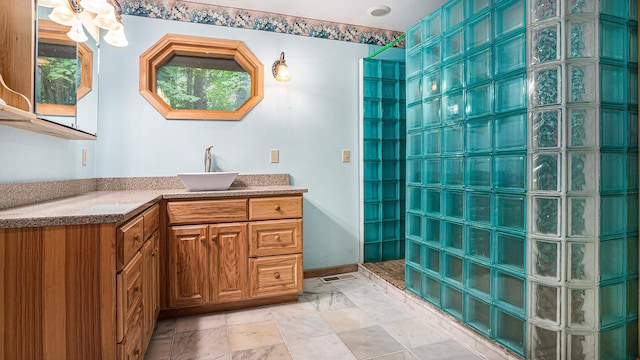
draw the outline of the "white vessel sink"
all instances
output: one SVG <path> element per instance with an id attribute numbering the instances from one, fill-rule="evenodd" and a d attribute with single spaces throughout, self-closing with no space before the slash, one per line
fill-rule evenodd
<path id="1" fill-rule="evenodd" d="M 239 172 L 205 172 L 201 173 L 187 173 L 177 174 L 177 175 L 185 185 L 189 191 L 193 192 L 200 191 L 214 191 L 227 190 L 237 176 Z"/>

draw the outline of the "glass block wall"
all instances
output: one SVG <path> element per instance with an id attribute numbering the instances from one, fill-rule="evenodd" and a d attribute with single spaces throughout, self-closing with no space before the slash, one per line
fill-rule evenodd
<path id="1" fill-rule="evenodd" d="M 361 124 L 361 152 L 363 160 L 361 164 L 362 185 L 361 192 L 363 231 L 364 247 L 363 262 L 374 262 L 403 259 L 405 254 L 405 198 L 406 120 L 405 63 L 401 61 L 362 59 L 361 68 L 362 119 Z"/>
<path id="2" fill-rule="evenodd" d="M 534 359 L 634 359 L 637 354 L 638 261 L 637 0 L 452 0 L 407 31 L 407 193 L 406 288 L 486 336 L 523 357 Z"/>

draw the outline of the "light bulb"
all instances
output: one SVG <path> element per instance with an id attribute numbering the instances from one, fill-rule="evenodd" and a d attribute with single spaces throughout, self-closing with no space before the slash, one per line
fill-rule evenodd
<path id="1" fill-rule="evenodd" d="M 79 4 L 85 9 L 91 12 L 98 14 L 105 14 L 112 10 L 113 10 L 113 6 L 109 4 L 106 0 L 81 0 Z"/>
<path id="2" fill-rule="evenodd" d="M 75 13 L 66 5 L 60 2 L 53 10 L 49 16 L 51 20 L 61 25 L 69 26 L 73 25 L 76 19 Z"/>
<path id="3" fill-rule="evenodd" d="M 113 8 L 111 8 L 110 11 L 104 14 L 99 14 L 94 18 L 93 23 L 97 26 L 103 29 L 110 30 L 117 30 L 123 26 L 117 19 L 115 15 L 115 12 Z"/>
<path id="4" fill-rule="evenodd" d="M 71 27 L 70 31 L 67 34 L 68 37 L 77 42 L 84 42 L 88 40 L 88 38 L 85 32 L 84 31 L 82 24 L 80 21 L 76 21 Z"/>
<path id="5" fill-rule="evenodd" d="M 124 27 L 119 28 L 121 29 L 113 30 L 109 30 L 107 34 L 104 36 L 104 40 L 109 44 L 113 46 L 122 47 L 128 46 L 128 42 L 124 31 Z"/>
<path id="6" fill-rule="evenodd" d="M 278 81 L 290 81 L 290 76 L 288 70 L 288 68 L 286 64 L 279 64 L 277 70 L 277 74 L 275 78 Z"/>

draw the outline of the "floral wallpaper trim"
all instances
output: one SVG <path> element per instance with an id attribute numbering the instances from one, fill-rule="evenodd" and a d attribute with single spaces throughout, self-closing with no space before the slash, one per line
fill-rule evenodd
<path id="1" fill-rule="evenodd" d="M 146 17 L 223 26 L 274 32 L 303 36 L 382 46 L 391 42 L 403 34 L 402 32 L 336 23 L 264 12 L 201 4 L 178 0 L 123 0 L 123 14 Z M 395 43 L 394 47 L 405 48 L 405 40 Z"/>

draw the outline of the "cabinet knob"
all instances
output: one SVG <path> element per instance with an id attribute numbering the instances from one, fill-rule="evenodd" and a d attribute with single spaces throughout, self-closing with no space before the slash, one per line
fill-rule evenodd
<path id="1" fill-rule="evenodd" d="M 278 205 L 275 206 L 275 211 L 280 211 L 280 206 Z"/>
<path id="2" fill-rule="evenodd" d="M 213 240 L 211 241 L 217 241 L 218 240 L 218 236 L 217 235 L 213 235 L 211 239 Z"/>
<path id="3" fill-rule="evenodd" d="M 275 273 L 274 274 L 274 278 L 276 279 L 280 279 L 280 274 L 281 273 L 277 272 Z"/>
<path id="4" fill-rule="evenodd" d="M 275 241 L 280 241 L 280 236 L 279 235 L 275 235 L 274 238 Z"/>
<path id="5" fill-rule="evenodd" d="M 141 237 L 139 233 L 138 233 L 136 234 L 135 234 L 133 238 L 135 242 L 139 241 Z"/>

